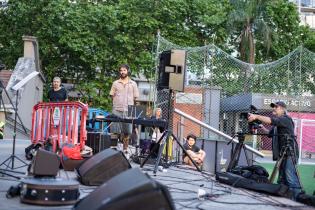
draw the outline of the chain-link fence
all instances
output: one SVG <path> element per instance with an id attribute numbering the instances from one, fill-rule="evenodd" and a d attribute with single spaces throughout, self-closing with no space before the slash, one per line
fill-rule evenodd
<path id="1" fill-rule="evenodd" d="M 315 54 L 304 48 L 300 47 L 279 60 L 264 64 L 248 64 L 237 59 L 211 44 L 203 47 L 180 47 L 159 36 L 157 44 L 157 56 L 164 51 L 174 49 L 183 49 L 187 51 L 187 68 L 185 88 L 184 92 L 176 92 L 172 98 L 167 90 L 158 91 L 155 105 L 163 110 L 165 119 L 169 110 L 171 109 L 171 121 L 170 126 L 175 135 L 180 139 L 185 138 L 189 133 L 193 133 L 202 139 L 210 139 L 217 138 L 216 135 L 173 112 L 174 107 L 205 123 L 231 136 L 238 132 L 249 133 L 245 112 L 254 111 L 250 108 L 256 108 L 258 113 L 268 116 L 272 116 L 271 102 L 284 101 L 287 105 L 289 114 L 295 121 L 295 131 L 300 149 L 300 160 L 315 162 L 315 98 L 313 94 L 315 90 L 314 74 Z M 245 143 L 270 155 L 271 147 L 271 139 L 265 136 L 246 135 Z M 174 103 L 170 107 L 168 102 L 171 97 Z"/>

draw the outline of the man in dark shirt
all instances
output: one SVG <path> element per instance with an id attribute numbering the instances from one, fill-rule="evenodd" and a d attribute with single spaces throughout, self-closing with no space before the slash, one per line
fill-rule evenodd
<path id="1" fill-rule="evenodd" d="M 204 159 L 206 155 L 205 152 L 195 145 L 196 143 L 196 136 L 192 134 L 189 134 L 187 137 L 186 142 L 183 146 L 184 148 L 187 152 L 190 157 L 200 166 L 203 164 Z M 189 158 L 189 157 L 185 155 L 185 152 L 184 154 L 184 159 L 183 157 L 184 163 L 185 163 L 189 165 L 193 166 L 193 164 Z"/>
<path id="2" fill-rule="evenodd" d="M 294 130 L 294 123 L 291 117 L 287 116 L 286 104 L 281 101 L 277 101 L 279 102 L 269 104 L 273 109 L 274 117 L 269 117 L 253 114 L 249 114 L 248 121 L 251 122 L 257 120 L 261 121 L 262 123 L 272 125 L 273 127 L 269 132 L 269 137 L 272 137 L 273 141 L 273 156 L 274 160 L 279 160 L 281 153 L 286 146 L 290 149 L 289 154 L 285 156 L 279 170 L 278 183 L 287 185 L 292 191 L 294 195 L 293 195 L 295 200 L 301 191 L 301 185 L 298 176 L 295 169 L 295 165 L 297 164 L 298 150 L 297 144 L 295 139 Z M 289 155 L 292 157 L 290 159 Z"/>
<path id="3" fill-rule="evenodd" d="M 58 77 L 54 77 L 53 82 L 53 87 L 48 93 L 48 97 L 50 102 L 59 102 L 66 101 L 68 100 L 67 91 L 66 92 L 65 88 L 61 87 L 61 79 Z"/>

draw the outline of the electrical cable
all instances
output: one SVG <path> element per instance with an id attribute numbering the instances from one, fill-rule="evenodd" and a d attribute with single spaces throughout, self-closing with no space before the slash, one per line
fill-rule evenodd
<path id="1" fill-rule="evenodd" d="M 196 198 L 192 198 L 174 199 L 175 203 L 182 207 L 187 208 L 204 209 L 200 207 L 204 202 L 209 201 L 225 204 L 234 205 L 262 205 L 279 207 L 290 208 L 295 208 L 304 207 L 306 206 L 293 205 L 289 205 L 281 203 L 277 201 L 271 196 L 260 193 L 249 191 L 245 189 L 239 188 L 234 189 L 242 192 L 234 192 L 233 189 L 235 188 L 228 187 L 221 183 L 211 179 L 208 174 L 203 174 L 208 176 L 200 179 L 188 179 L 171 176 L 167 175 L 162 175 L 164 176 L 155 180 L 160 181 L 172 182 L 166 185 L 171 187 L 169 187 L 170 192 L 177 193 L 197 193 L 196 191 L 187 189 L 183 189 L 173 186 L 179 184 L 187 184 L 196 186 L 196 182 L 205 181 L 210 181 L 213 185 L 212 187 L 208 187 L 204 185 L 200 185 L 201 189 L 211 190 L 212 193 L 208 193 L 203 197 L 203 201 Z M 234 195 L 247 196 L 251 198 L 260 202 L 249 203 L 241 202 L 233 202 L 219 201 L 214 199 L 228 194 Z M 192 199 L 202 203 L 197 206 L 193 207 L 189 204 L 183 204 L 179 202 L 184 202 L 191 201 Z M 173 171 L 182 172 L 197 176 L 198 174 L 194 173 L 189 170 L 183 169 L 184 170 L 176 169 L 172 168 Z M 223 189 L 212 188 L 213 186 L 218 187 Z"/>

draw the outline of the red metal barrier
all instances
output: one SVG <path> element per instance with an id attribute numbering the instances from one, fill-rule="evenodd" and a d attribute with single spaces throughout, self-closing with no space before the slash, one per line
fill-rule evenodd
<path id="1" fill-rule="evenodd" d="M 86 127 L 86 122 L 88 111 L 88 106 L 80 102 L 55 102 L 53 103 L 40 103 L 36 104 L 33 108 L 32 119 L 31 140 L 33 144 L 47 141 L 50 137 L 54 142 L 53 146 L 55 151 L 57 145 L 55 144 L 61 145 L 65 143 L 78 144 L 82 148 L 84 147 L 87 136 Z"/>

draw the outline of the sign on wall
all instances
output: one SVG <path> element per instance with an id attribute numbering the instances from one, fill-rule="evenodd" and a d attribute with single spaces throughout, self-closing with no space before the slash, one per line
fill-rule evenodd
<path id="1" fill-rule="evenodd" d="M 292 97 L 285 97 L 287 98 L 280 97 L 276 97 L 262 96 L 261 101 L 262 99 L 262 105 L 264 109 L 268 109 L 270 108 L 270 104 L 278 101 L 282 101 L 287 105 L 287 109 L 290 111 L 298 111 L 315 112 L 315 102 L 314 98 L 310 97 L 305 97 L 301 98 L 297 97 L 296 98 Z"/>

